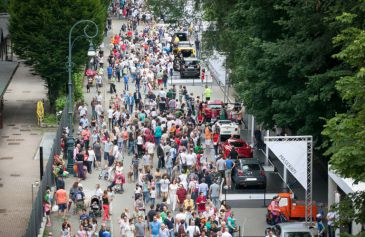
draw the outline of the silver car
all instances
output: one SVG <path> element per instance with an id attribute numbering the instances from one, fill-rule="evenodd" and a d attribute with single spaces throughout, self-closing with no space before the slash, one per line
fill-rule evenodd
<path id="1" fill-rule="evenodd" d="M 275 233 L 277 237 L 313 237 L 318 235 L 318 232 L 316 228 L 310 226 L 305 223 L 301 222 L 288 222 L 286 223 L 282 223 L 275 225 L 274 230 Z"/>

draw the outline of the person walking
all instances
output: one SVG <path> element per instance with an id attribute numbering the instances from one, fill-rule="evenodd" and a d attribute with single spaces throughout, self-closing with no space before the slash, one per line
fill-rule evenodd
<path id="1" fill-rule="evenodd" d="M 103 196 L 102 195 L 103 211 L 104 209 L 103 216 L 103 221 L 110 220 L 109 211 L 109 198 L 107 190 L 105 190 Z"/>
<path id="2" fill-rule="evenodd" d="M 94 161 L 95 163 L 95 153 L 91 146 L 89 146 L 87 153 L 88 157 L 87 158 L 87 169 L 89 174 L 93 173 L 92 172 L 92 166 Z"/>
<path id="3" fill-rule="evenodd" d="M 204 92 L 205 100 L 208 101 L 211 99 L 212 91 L 212 89 L 207 86 L 209 85 L 206 85 L 205 88 Z"/>

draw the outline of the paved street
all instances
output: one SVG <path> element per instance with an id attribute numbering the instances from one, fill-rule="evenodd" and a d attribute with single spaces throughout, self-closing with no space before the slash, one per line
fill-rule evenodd
<path id="1" fill-rule="evenodd" d="M 21 63 L 18 68 L 4 96 L 4 127 L 0 131 L 0 191 L 1 195 L 0 210 L 0 236 L 22 236 L 24 233 L 28 224 L 31 208 L 32 210 L 32 183 L 39 179 L 39 162 L 33 159 L 38 149 L 44 129 L 40 129 L 37 125 L 37 120 L 35 115 L 37 100 L 46 98 L 47 91 L 41 78 L 32 74 L 30 68 Z M 36 190 L 33 194 L 36 195 Z"/>
<path id="2" fill-rule="evenodd" d="M 247 236 L 262 236 L 266 227 L 265 219 L 266 207 L 263 207 L 263 197 L 254 198 L 262 191 L 252 190 L 233 190 L 228 193 L 228 202 L 232 207 L 238 222 L 241 228 L 242 235 Z M 119 236 L 119 226 L 118 222 L 120 218 L 120 214 L 126 209 L 133 210 L 133 191 L 135 187 L 135 182 L 127 182 L 125 186 L 125 192 L 122 194 L 116 194 L 113 201 L 112 208 L 112 216 L 111 221 L 106 223 L 112 229 L 114 236 Z M 103 190 L 109 185 L 109 182 L 97 179 L 100 171 L 95 170 L 92 174 L 87 176 L 86 180 L 81 182 L 87 198 L 86 203 L 90 202 L 90 198 L 95 192 L 96 184 L 100 184 Z M 205 83 L 202 84 L 199 79 L 195 79 L 194 82 L 190 79 L 180 79 L 179 74 L 175 72 L 171 82 L 176 85 L 181 84 L 187 86 L 188 91 L 196 96 L 202 96 L 205 87 Z M 213 90 L 214 99 L 223 100 L 224 95 L 220 87 L 215 83 L 213 83 L 209 72 L 207 72 L 208 84 Z M 46 230 L 57 234 L 60 230 L 63 219 L 52 213 L 52 226 Z M 86 93 L 86 83 L 84 89 L 85 100 L 91 112 L 90 102 L 96 94 L 96 90 L 93 86 L 90 93 Z M 111 96 L 109 89 L 109 85 L 105 85 L 102 89 L 102 93 L 104 97 L 104 107 L 108 106 Z M 72 215 L 68 214 L 67 217 L 72 226 L 73 230 L 76 230 L 79 224 L 79 215 Z M 112 27 L 113 34 L 118 33 L 124 21 L 114 19 Z M 131 164 L 131 157 L 124 153 L 124 174 L 126 175 Z M 79 179 L 70 177 L 66 179 L 66 190 L 68 191 L 73 183 Z M 117 91 L 120 95 L 124 88 L 123 82 L 119 82 L 116 87 Z M 129 83 L 130 91 L 134 92 L 134 84 Z M 108 37 L 104 42 L 110 42 L 111 33 L 109 31 Z M 168 81 L 168 87 L 172 87 L 170 78 Z M 269 199 L 273 196 L 269 193 L 265 199 Z M 283 182 L 278 180 L 271 185 L 277 186 L 276 182 Z M 101 218 L 98 218 L 98 223 L 101 223 Z M 157 161 L 155 158 L 155 166 L 157 166 Z M 223 201 L 224 195 L 221 196 Z"/>

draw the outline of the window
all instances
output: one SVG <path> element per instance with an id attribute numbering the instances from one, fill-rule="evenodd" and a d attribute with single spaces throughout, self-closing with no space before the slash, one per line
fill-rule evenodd
<path id="1" fill-rule="evenodd" d="M 245 171 L 258 171 L 260 170 L 260 166 L 257 164 L 242 164 L 241 167 L 242 170 Z"/>
<path id="2" fill-rule="evenodd" d="M 244 145 L 244 143 L 242 142 L 230 142 L 230 145 L 236 147 L 243 147 Z"/>
<path id="3" fill-rule="evenodd" d="M 286 232 L 285 234 L 284 232 L 284 237 L 311 237 L 311 233 L 309 232 Z"/>
<path id="4" fill-rule="evenodd" d="M 211 109 L 221 109 L 222 107 L 222 105 L 218 104 L 208 104 L 208 106 L 207 107 Z"/>

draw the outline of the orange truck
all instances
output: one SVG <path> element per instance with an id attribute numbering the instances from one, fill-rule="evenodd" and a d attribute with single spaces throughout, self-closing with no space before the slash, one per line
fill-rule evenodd
<path id="1" fill-rule="evenodd" d="M 280 198 L 279 205 L 282 215 L 283 213 L 288 221 L 289 221 L 293 219 L 297 219 L 296 220 L 305 218 L 305 201 L 301 200 L 295 200 L 292 193 L 279 193 L 278 195 Z M 316 204 L 317 203 L 313 202 L 312 209 L 312 218 L 315 222 L 316 218 L 317 210 Z"/>

